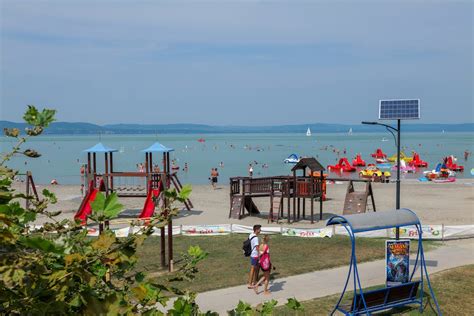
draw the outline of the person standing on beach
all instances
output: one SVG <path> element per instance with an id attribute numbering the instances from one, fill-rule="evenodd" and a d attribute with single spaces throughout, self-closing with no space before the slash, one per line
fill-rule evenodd
<path id="1" fill-rule="evenodd" d="M 253 170 L 254 172 L 252 164 L 249 164 L 249 170 L 248 168 L 249 177 L 252 177 L 253 175 Z"/>
<path id="2" fill-rule="evenodd" d="M 259 257 L 259 241 L 258 236 L 261 231 L 261 225 L 253 225 L 253 231 L 248 238 L 250 241 L 252 251 L 250 257 L 250 263 L 251 265 L 248 280 L 248 288 L 250 289 L 254 288 L 258 277 L 259 265 L 258 261 Z"/>
<path id="3" fill-rule="evenodd" d="M 188 171 L 188 165 L 186 161 L 184 165 L 183 171 L 187 173 Z"/>
<path id="4" fill-rule="evenodd" d="M 211 184 L 214 190 L 215 188 L 216 190 L 217 181 L 218 183 L 218 178 L 219 174 L 217 168 L 212 168 L 211 171 Z"/>

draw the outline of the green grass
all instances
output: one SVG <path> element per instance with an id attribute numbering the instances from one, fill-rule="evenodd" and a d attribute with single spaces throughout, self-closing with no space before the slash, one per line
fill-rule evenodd
<path id="1" fill-rule="evenodd" d="M 474 315 L 474 301 L 471 294 L 474 293 L 474 265 L 469 265 L 438 273 L 431 276 L 432 285 L 439 303 L 441 310 L 444 315 Z M 282 306 L 276 308 L 273 315 L 327 315 L 331 312 L 339 298 L 339 294 L 330 296 L 301 302 L 304 307 L 304 312 L 295 313 Z M 416 307 L 409 307 L 402 309 L 396 309 L 377 314 L 379 315 L 420 315 Z M 428 304 L 423 315 L 436 315 L 435 311 Z M 428 297 L 429 290 L 425 285 L 425 293 Z M 351 298 L 351 295 L 346 296 Z"/>
<path id="2" fill-rule="evenodd" d="M 199 245 L 205 251 L 209 253 L 208 257 L 198 265 L 199 272 L 192 282 L 185 281 L 172 284 L 180 288 L 199 292 L 245 284 L 247 280 L 249 267 L 249 258 L 244 257 L 242 253 L 242 243 L 247 236 L 243 234 L 234 234 L 225 236 L 202 236 L 196 237 L 178 236 L 174 238 L 174 252 L 175 261 L 191 246 Z M 272 262 L 276 268 L 272 274 L 273 279 L 319 270 L 327 269 L 348 264 L 351 250 L 349 237 L 335 236 L 331 238 L 301 238 L 272 235 L 270 243 Z M 166 273 L 162 271 L 160 264 L 160 244 L 158 238 L 149 238 L 139 250 L 139 269 L 144 271 L 160 281 L 164 281 L 167 277 Z M 364 262 L 384 258 L 385 239 L 359 238 L 356 245 L 358 262 Z M 438 244 L 430 242 L 424 246 L 429 248 Z M 416 251 L 416 243 L 412 243 L 412 250 Z"/>

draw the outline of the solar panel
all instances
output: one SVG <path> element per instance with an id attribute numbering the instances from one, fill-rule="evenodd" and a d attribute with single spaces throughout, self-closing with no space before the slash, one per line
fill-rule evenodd
<path id="1" fill-rule="evenodd" d="M 405 120 L 414 119 L 420 119 L 420 99 L 402 99 L 398 100 L 379 100 L 379 120 L 388 120 L 401 119 Z"/>

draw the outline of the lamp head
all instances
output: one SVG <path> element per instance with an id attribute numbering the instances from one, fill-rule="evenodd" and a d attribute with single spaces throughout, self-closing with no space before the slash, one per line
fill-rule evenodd
<path id="1" fill-rule="evenodd" d="M 379 123 L 375 122 L 362 121 L 361 123 L 365 125 L 379 125 L 377 124 Z"/>

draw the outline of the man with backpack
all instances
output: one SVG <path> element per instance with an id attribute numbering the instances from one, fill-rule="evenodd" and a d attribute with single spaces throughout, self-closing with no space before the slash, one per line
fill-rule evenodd
<path id="1" fill-rule="evenodd" d="M 253 288 L 256 282 L 259 269 L 259 241 L 258 236 L 261 231 L 261 225 L 253 225 L 253 233 L 250 234 L 248 238 L 244 243 L 243 248 L 245 256 L 250 257 L 251 266 L 248 281 L 248 287 L 249 289 Z"/>

